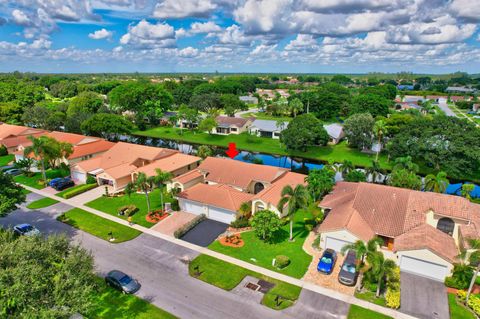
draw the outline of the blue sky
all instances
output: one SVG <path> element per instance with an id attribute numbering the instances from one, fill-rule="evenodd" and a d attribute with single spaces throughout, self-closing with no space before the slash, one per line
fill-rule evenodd
<path id="1" fill-rule="evenodd" d="M 236 72 L 329 72 L 349 73 L 410 71 L 415 73 L 480 72 L 480 40 L 478 24 L 480 20 L 480 1 L 462 0 L 144 0 L 0 0 L 0 72 L 19 70 L 39 72 Z"/>

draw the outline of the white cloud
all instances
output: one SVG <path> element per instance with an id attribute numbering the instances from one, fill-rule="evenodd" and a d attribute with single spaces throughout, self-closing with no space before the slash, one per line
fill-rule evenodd
<path id="1" fill-rule="evenodd" d="M 190 25 L 190 29 L 187 30 L 183 28 L 177 29 L 175 32 L 177 38 L 184 37 L 188 37 L 193 36 L 199 34 L 210 34 L 211 37 L 214 34 L 222 31 L 222 28 L 214 22 L 212 21 L 201 23 L 203 22 L 195 22 Z"/>
<path id="2" fill-rule="evenodd" d="M 198 49 L 191 47 L 187 47 L 178 51 L 178 56 L 185 58 L 192 58 L 197 56 L 199 51 Z"/>
<path id="3" fill-rule="evenodd" d="M 12 16 L 13 20 L 16 24 L 26 26 L 31 25 L 31 21 L 28 17 L 23 11 L 16 9 L 12 11 Z"/>
<path id="4" fill-rule="evenodd" d="M 153 16 L 156 18 L 166 19 L 167 18 L 178 18 L 191 17 L 204 18 L 209 16 L 217 7 L 217 5 L 213 1 L 209 0 L 164 0 L 158 3 L 157 3 L 153 12 Z"/>
<path id="5" fill-rule="evenodd" d="M 176 45 L 174 28 L 166 23 L 160 23 L 152 24 L 145 20 L 141 20 L 138 24 L 129 26 L 128 32 L 121 37 L 120 42 L 123 45 L 128 45 L 139 48 L 158 48 L 173 47 Z"/>
<path id="6" fill-rule="evenodd" d="M 317 42 L 312 35 L 300 34 L 298 34 L 296 38 L 292 40 L 285 46 L 285 50 L 289 51 L 310 50 L 314 50 L 318 48 L 318 46 Z"/>
<path id="7" fill-rule="evenodd" d="M 473 21 L 480 21 L 480 2 L 476 0 L 453 0 L 451 3 L 450 7 L 457 16 L 463 18 L 469 19 Z"/>
<path id="8" fill-rule="evenodd" d="M 106 39 L 111 39 L 113 32 L 109 31 L 104 28 L 101 29 L 89 34 L 88 37 L 95 40 Z"/>

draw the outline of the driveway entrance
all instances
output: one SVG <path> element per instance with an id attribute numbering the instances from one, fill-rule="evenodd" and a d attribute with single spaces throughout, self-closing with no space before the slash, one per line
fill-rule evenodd
<path id="1" fill-rule="evenodd" d="M 215 240 L 216 240 L 219 235 L 225 232 L 229 225 L 213 220 L 207 219 L 201 222 L 182 237 L 181 239 L 194 244 L 204 247 L 206 247 Z"/>

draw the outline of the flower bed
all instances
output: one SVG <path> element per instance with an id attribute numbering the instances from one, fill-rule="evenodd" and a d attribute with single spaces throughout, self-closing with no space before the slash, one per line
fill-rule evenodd
<path id="1" fill-rule="evenodd" d="M 146 221 L 150 223 L 157 223 L 162 220 L 169 216 L 170 214 L 165 212 L 165 211 L 160 210 L 156 210 L 147 214 L 145 217 Z"/>
<path id="2" fill-rule="evenodd" d="M 241 238 L 241 235 L 239 234 L 235 234 L 233 235 L 220 237 L 218 240 L 221 245 L 226 246 L 238 248 L 243 247 L 245 243 L 244 242 Z"/>

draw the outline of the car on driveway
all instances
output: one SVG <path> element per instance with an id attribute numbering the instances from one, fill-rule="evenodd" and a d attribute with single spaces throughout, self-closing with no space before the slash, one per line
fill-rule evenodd
<path id="1" fill-rule="evenodd" d="M 20 169 L 12 168 L 14 169 L 9 169 L 3 172 L 7 175 L 14 176 L 16 176 L 22 174 L 22 171 Z"/>
<path id="2" fill-rule="evenodd" d="M 39 235 L 40 233 L 40 231 L 32 225 L 24 223 L 25 224 L 19 224 L 13 227 L 13 229 L 14 233 L 18 235 L 31 236 Z"/>
<path id="3" fill-rule="evenodd" d="M 8 165 L 0 167 L 1 172 L 2 171 L 6 171 L 14 168 L 16 167 L 13 165 Z"/>
<path id="4" fill-rule="evenodd" d="M 48 184 L 48 186 L 52 187 L 52 188 L 56 186 L 54 185 L 56 185 L 63 180 L 65 179 L 63 178 L 53 178 Z"/>
<path id="5" fill-rule="evenodd" d="M 75 183 L 69 178 L 63 178 L 63 179 L 54 184 L 54 186 L 52 186 L 55 190 L 60 191 L 64 190 L 75 185 Z"/>
<path id="6" fill-rule="evenodd" d="M 319 260 L 317 267 L 317 270 L 322 273 L 327 274 L 331 274 L 334 268 L 337 257 L 337 255 L 335 251 L 331 249 L 326 249 L 323 253 Z"/>
<path id="7" fill-rule="evenodd" d="M 117 270 L 111 270 L 105 278 L 105 282 L 112 287 L 123 292 L 127 294 L 132 294 L 138 291 L 141 286 L 139 282 L 121 271 Z"/>
<path id="8" fill-rule="evenodd" d="M 340 270 L 338 277 L 339 282 L 345 285 L 349 286 L 353 286 L 357 283 L 358 274 L 357 267 L 358 261 L 356 257 L 356 252 L 350 249 L 347 253 Z"/>

